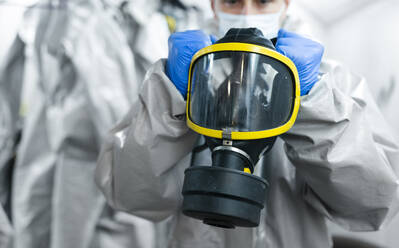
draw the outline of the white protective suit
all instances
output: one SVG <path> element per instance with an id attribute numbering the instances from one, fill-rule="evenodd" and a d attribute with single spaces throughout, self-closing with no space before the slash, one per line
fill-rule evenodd
<path id="1" fill-rule="evenodd" d="M 95 1 L 68 1 L 68 8 L 33 7 L 28 10 L 24 18 L 24 22 L 18 34 L 23 43 L 19 60 L 25 61 L 23 68 L 19 71 L 19 75 L 24 75 L 23 80 L 24 95 L 22 101 L 23 116 L 22 137 L 18 147 L 12 187 L 12 216 L 14 232 L 14 248 L 38 247 L 73 248 L 106 247 L 138 247 L 143 245 L 138 238 L 136 224 L 142 223 L 141 229 L 145 230 L 150 223 L 113 210 L 106 205 L 103 197 L 96 187 L 93 178 L 96 161 L 101 141 L 107 130 L 122 116 L 127 112 L 129 106 L 137 97 L 137 84 L 134 74 L 134 60 L 124 34 L 109 14 L 105 13 Z M 149 231 L 147 241 L 150 248 L 152 237 Z"/>
<path id="2" fill-rule="evenodd" d="M 12 232 L 10 220 L 8 215 L 6 209 L 9 205 L 9 201 L 10 187 L 11 184 L 10 179 L 10 160 L 12 156 L 13 146 L 11 120 L 11 112 L 4 93 L 0 89 L 0 247 L 8 248 L 11 244 L 11 238 Z"/>
<path id="3" fill-rule="evenodd" d="M 22 79 L 25 58 L 23 57 L 24 43 L 17 37 L 10 48 L 7 52 L 0 69 L 0 247 L 5 248 L 12 247 L 12 229 L 10 217 L 11 213 L 11 199 L 12 177 L 15 159 L 16 146 L 20 130 L 19 107 L 21 95 Z"/>
<path id="4" fill-rule="evenodd" d="M 120 22 L 122 28 L 127 37 L 130 47 L 134 54 L 135 64 L 135 75 L 142 83 L 146 72 L 152 64 L 158 60 L 167 56 L 168 52 L 168 45 L 167 41 L 171 33 L 177 31 L 181 31 L 189 29 L 199 29 L 202 25 L 203 21 L 209 17 L 210 8 L 208 2 L 204 5 L 201 1 L 179 0 L 183 5 L 185 9 L 172 4 L 173 1 L 150 0 L 137 0 L 133 1 L 122 1 L 117 6 L 118 12 L 120 12 L 122 17 L 117 18 Z"/>
<path id="5" fill-rule="evenodd" d="M 110 209 L 94 182 L 94 170 L 102 141 L 106 133 L 128 110 L 131 104 L 137 99 L 138 89 L 149 66 L 167 53 L 167 49 L 153 50 L 149 53 L 138 53 L 137 43 L 151 47 L 167 48 L 167 42 L 170 32 L 165 16 L 159 13 L 159 1 L 142 1 L 143 6 L 137 6 L 138 1 L 122 2 L 120 6 L 103 6 L 101 1 L 78 1 L 67 1 L 64 5 L 48 5 L 48 1 L 43 1 L 30 8 L 26 13 L 15 44 L 16 55 L 6 60 L 9 65 L 1 76 L 11 85 L 24 85 L 18 92 L 23 92 L 21 111 L 23 116 L 22 137 L 18 146 L 15 170 L 13 176 L 12 199 L 12 214 L 15 233 L 13 247 L 18 248 L 41 247 L 67 248 L 134 247 L 147 248 L 162 247 L 154 242 L 154 223 Z M 0 241 L 2 233 L 8 235 L 10 228 L 3 219 L 0 212 Z M 157 39 L 153 39 L 154 43 L 148 42 L 150 34 L 153 38 L 153 27 L 158 29 Z M 19 106 L 11 112 L 18 116 L 20 99 L 13 97 Z M 7 87 L 3 92 L 7 95 L 11 92 Z M 135 15 L 124 10 L 134 10 Z M 14 75 L 12 82 L 7 79 Z M 156 3 L 153 9 L 150 3 Z"/>
<path id="6" fill-rule="evenodd" d="M 112 129 L 100 156 L 96 172 L 96 180 L 109 202 L 114 208 L 151 220 L 158 221 L 169 217 L 173 219 L 167 247 L 235 248 L 250 247 L 285 248 L 299 247 L 308 248 L 332 247 L 331 240 L 325 222 L 327 218 L 350 230 L 357 231 L 367 231 L 378 230 L 396 214 L 399 206 L 398 170 L 399 151 L 389 127 L 375 104 L 364 79 L 352 74 L 338 63 L 325 60 L 321 66 L 321 78 L 307 95 L 302 97 L 299 115 L 293 128 L 287 133 L 278 138 L 271 152 L 257 165 L 257 174 L 266 177 L 270 184 L 265 209 L 262 213 L 260 227 L 252 229 L 238 228 L 234 230 L 222 229 L 205 225 L 200 221 L 185 216 L 181 213 L 183 173 L 190 164 L 191 153 L 199 136 L 188 128 L 185 121 L 185 101 L 164 72 L 165 60 L 160 60 L 148 71 L 137 101 L 122 122 Z M 209 163 L 210 152 L 206 151 L 198 158 Z"/>

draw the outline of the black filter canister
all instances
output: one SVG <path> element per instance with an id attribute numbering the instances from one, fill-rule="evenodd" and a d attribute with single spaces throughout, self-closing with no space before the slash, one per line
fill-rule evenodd
<path id="1" fill-rule="evenodd" d="M 185 171 L 185 178 L 182 192 L 184 197 L 182 210 L 184 214 L 190 217 L 202 220 L 206 224 L 224 228 L 247 227 L 255 227 L 259 225 L 260 213 L 264 206 L 267 186 L 266 180 L 248 173 L 234 169 L 212 166 L 192 166 Z"/>

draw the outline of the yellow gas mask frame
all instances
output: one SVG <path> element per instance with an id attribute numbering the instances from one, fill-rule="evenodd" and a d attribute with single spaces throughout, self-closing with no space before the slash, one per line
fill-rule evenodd
<path id="1" fill-rule="evenodd" d="M 190 65 L 188 82 L 187 103 L 186 107 L 187 125 L 194 131 L 205 136 L 222 139 L 236 140 L 249 140 L 262 139 L 277 136 L 286 132 L 294 125 L 299 110 L 300 102 L 300 83 L 297 69 L 293 62 L 287 57 L 269 48 L 254 44 L 235 42 L 228 43 L 213 44 L 198 51 L 193 57 Z M 217 130 L 203 127 L 196 124 L 194 122 L 191 118 L 190 113 L 191 89 L 193 68 L 198 59 L 209 54 L 221 52 L 227 52 L 242 52 L 253 53 L 263 55 L 278 61 L 285 65 L 289 70 L 294 81 L 294 98 L 291 116 L 286 123 L 275 128 L 267 130 L 242 132 L 234 131 L 227 133 L 222 130 Z"/>

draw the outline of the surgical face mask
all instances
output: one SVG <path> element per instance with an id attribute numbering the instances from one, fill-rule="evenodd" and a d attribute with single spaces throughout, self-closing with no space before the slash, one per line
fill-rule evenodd
<path id="1" fill-rule="evenodd" d="M 219 11 L 216 12 L 219 20 L 219 37 L 223 37 L 227 32 L 231 28 L 257 28 L 261 30 L 265 38 L 270 39 L 276 38 L 280 27 L 280 19 L 283 12 L 285 8 L 285 3 L 278 12 L 271 14 L 264 14 L 244 15 L 230 14 Z"/>

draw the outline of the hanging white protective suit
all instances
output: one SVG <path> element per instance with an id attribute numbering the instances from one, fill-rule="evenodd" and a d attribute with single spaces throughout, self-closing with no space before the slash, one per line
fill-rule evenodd
<path id="1" fill-rule="evenodd" d="M 8 206 L 9 200 L 10 186 L 11 182 L 9 177 L 10 175 L 10 160 L 12 156 L 13 152 L 12 127 L 11 128 L 12 121 L 10 107 L 7 101 L 3 89 L 2 91 L 0 87 L 0 247 L 9 248 L 11 244 L 11 238 L 12 232 L 10 220 L 6 210 Z"/>
<path id="2" fill-rule="evenodd" d="M 159 13 L 160 1 L 143 1 L 140 9 L 137 5 L 138 1 L 122 1 L 119 6 L 103 6 L 97 1 L 69 1 L 64 5 L 48 5 L 48 1 L 43 1 L 26 12 L 23 24 L 18 33 L 22 46 L 19 50 L 19 58 L 23 63 L 17 74 L 23 82 L 24 91 L 21 108 L 23 116 L 23 135 L 19 145 L 13 183 L 12 210 L 15 233 L 15 248 L 39 247 L 154 247 L 153 224 L 142 219 L 113 210 L 105 204 L 104 198 L 99 192 L 94 183 L 94 170 L 101 141 L 109 128 L 128 111 L 129 106 L 137 99 L 138 90 L 145 72 L 152 63 L 164 56 L 170 31 L 165 15 Z M 141 53 L 142 44 L 152 47 L 151 53 Z M 153 27 L 159 31 L 153 43 L 149 42 L 149 35 L 153 38 Z M 127 8 L 134 9 L 139 18 L 124 12 Z M 140 25 L 132 21 L 140 19 Z M 154 51 L 155 47 L 160 47 L 160 51 Z M 11 111 L 18 115 L 18 109 Z"/>
<path id="3" fill-rule="evenodd" d="M 199 136 L 188 128 L 185 121 L 186 102 L 164 72 L 165 60 L 160 60 L 148 71 L 137 101 L 122 122 L 112 129 L 102 150 L 96 172 L 96 180 L 109 202 L 114 208 L 151 220 L 158 221 L 169 217 L 173 219 L 167 247 L 235 248 L 248 247 L 288 248 L 297 247 L 312 248 L 331 247 L 331 240 L 325 222 L 327 218 L 350 230 L 359 231 L 378 230 L 397 213 L 399 205 L 399 183 L 396 172 L 399 160 L 399 151 L 388 126 L 377 107 L 363 79 L 351 73 L 336 62 L 324 60 L 321 66 L 321 78 L 307 95 L 302 97 L 299 115 L 294 127 L 287 133 L 278 138 L 271 152 L 257 165 L 257 174 L 267 178 L 270 185 L 265 209 L 262 213 L 260 227 L 252 229 L 238 228 L 234 230 L 221 229 L 205 225 L 199 221 L 185 216 L 181 213 L 183 173 L 190 164 L 191 153 Z M 206 150 L 198 158 L 209 163 L 211 153 Z"/>
<path id="4" fill-rule="evenodd" d="M 7 204 L 10 187 L 9 168 L 7 168 L 8 164 L 12 157 L 13 153 L 13 149 L 12 120 L 10 107 L 7 101 L 4 91 L 0 88 L 0 206 L 5 207 L 6 203 Z"/>
<path id="5" fill-rule="evenodd" d="M 11 224 L 7 215 L 3 207 L 1 205 L 0 207 L 0 247 L 8 248 L 11 247 L 12 243 L 12 229 Z"/>
<path id="6" fill-rule="evenodd" d="M 204 20 L 210 16 L 209 12 L 211 8 L 206 4 L 196 1 L 174 1 L 177 2 L 182 2 L 183 6 L 178 6 L 171 1 L 151 0 L 153 1 L 143 0 L 136 0 L 134 1 L 122 1 L 117 6 L 111 9 L 117 9 L 116 15 L 118 20 L 126 35 L 130 46 L 134 54 L 135 64 L 135 73 L 140 82 L 144 79 L 144 76 L 149 67 L 158 60 L 167 56 L 168 48 L 168 39 L 171 33 L 177 31 L 181 31 L 189 29 L 197 29 L 201 27 Z"/>
<path id="7" fill-rule="evenodd" d="M 27 11 L 24 22 L 19 34 L 26 48 L 22 50 L 26 55 L 26 61 L 24 69 L 24 95 L 22 102 L 24 117 L 22 136 L 18 149 L 12 189 L 12 205 L 13 223 L 15 231 L 14 247 L 57 247 L 152 247 L 152 233 L 150 229 L 147 237 L 139 237 L 137 225 L 145 232 L 150 223 L 120 212 L 116 212 L 107 206 L 103 197 L 95 186 L 93 176 L 100 143 L 105 133 L 128 109 L 132 101 L 137 100 L 137 89 L 139 85 L 135 78 L 133 57 L 124 35 L 117 23 L 95 2 L 68 1 L 68 8 L 46 8 L 42 6 L 38 9 L 33 7 Z"/>
<path id="8" fill-rule="evenodd" d="M 20 120 L 19 116 L 21 92 L 25 59 L 23 54 L 24 50 L 24 43 L 17 37 L 7 52 L 0 69 L 0 247 L 12 247 L 12 230 L 10 217 L 11 201 L 12 176 L 15 159 L 15 148 L 18 140 L 20 129 Z"/>

